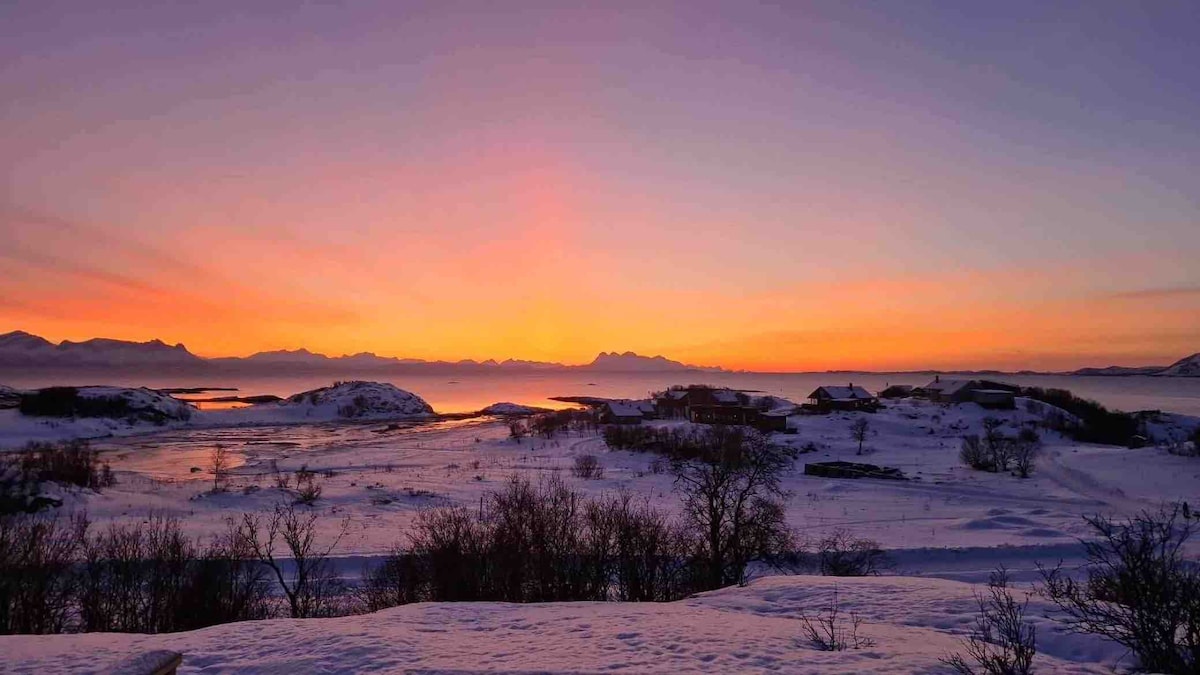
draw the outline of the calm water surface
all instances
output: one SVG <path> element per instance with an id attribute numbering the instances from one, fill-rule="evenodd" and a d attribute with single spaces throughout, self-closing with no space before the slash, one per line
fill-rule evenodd
<path id="1" fill-rule="evenodd" d="M 759 374 L 726 373 L 609 373 L 560 371 L 548 373 L 535 372 L 439 375 L 378 373 L 253 376 L 230 374 L 206 376 L 154 376 L 142 374 L 73 376 L 68 374 L 0 374 L 0 383 L 20 387 L 34 387 L 56 385 L 108 384 L 124 386 L 173 387 L 236 387 L 240 396 L 271 394 L 285 396 L 330 384 L 335 379 L 370 379 L 389 382 L 423 397 L 439 412 L 470 412 L 500 401 L 559 408 L 567 405 L 549 400 L 549 396 L 580 395 L 637 398 L 673 384 L 705 383 L 764 392 L 800 401 L 819 385 L 855 383 L 874 391 L 891 384 L 923 385 L 932 379 L 932 375 L 918 374 L 842 373 Z M 1200 416 L 1200 378 L 1098 377 L 1035 375 L 1003 375 L 990 378 L 1021 385 L 1064 388 L 1113 408 L 1129 411 L 1154 409 Z M 213 395 L 230 394 L 235 392 L 218 392 Z"/>

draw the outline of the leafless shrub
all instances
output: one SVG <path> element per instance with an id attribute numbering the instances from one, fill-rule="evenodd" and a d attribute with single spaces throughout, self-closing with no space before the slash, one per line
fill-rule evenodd
<path id="1" fill-rule="evenodd" d="M 85 539 L 88 523 L 84 516 L 68 518 L 20 515 L 16 516 L 0 516 L 0 634 L 39 634 L 63 632 L 69 626 L 78 580 L 74 567 Z"/>
<path id="2" fill-rule="evenodd" d="M 248 551 L 271 571 L 287 601 L 289 613 L 292 618 L 304 618 L 330 616 L 336 613 L 338 595 L 341 590 L 341 584 L 329 561 L 329 554 L 345 534 L 349 526 L 348 521 L 343 521 L 338 535 L 326 546 L 320 546 L 317 542 L 315 523 L 317 518 L 316 513 L 300 514 L 293 505 L 277 505 L 265 522 L 258 516 L 246 513 L 235 526 L 237 544 Z"/>
<path id="3" fill-rule="evenodd" d="M 655 457 L 650 464 L 650 472 L 655 475 L 660 475 L 667 472 L 670 468 L 670 464 L 668 460 L 662 457 Z"/>
<path id="4" fill-rule="evenodd" d="M 1102 516 L 1084 518 L 1098 539 L 1083 542 L 1087 562 L 1084 566 L 1086 580 L 1078 581 L 1065 574 L 1061 567 L 1042 570 L 1045 585 L 1039 590 L 1065 614 L 1063 622 L 1071 631 L 1101 635 L 1126 647 L 1137 656 L 1142 670 L 1173 674 L 1191 674 L 1200 671 L 1200 564 L 1185 557 L 1186 545 L 1200 525 L 1200 517 L 1184 503 L 1141 514 L 1121 523 Z"/>
<path id="5" fill-rule="evenodd" d="M 990 472 L 995 470 L 995 465 L 990 453 L 986 448 L 978 435 L 971 434 L 963 437 L 960 452 L 960 458 L 965 464 L 973 469 Z"/>
<path id="6" fill-rule="evenodd" d="M 290 489 L 291 481 L 291 474 L 279 470 L 277 462 L 271 459 L 270 466 L 274 482 L 277 488 L 281 490 L 286 490 Z"/>
<path id="7" fill-rule="evenodd" d="M 577 478 L 588 480 L 603 479 L 604 471 L 604 467 L 596 456 L 588 454 L 575 457 L 571 472 Z"/>
<path id="8" fill-rule="evenodd" d="M 1028 478 L 1032 473 L 1041 451 L 1041 442 L 1037 433 L 1030 429 L 1023 429 L 1016 439 L 1010 441 L 1011 456 L 1017 477 Z"/>
<path id="9" fill-rule="evenodd" d="M 816 546 L 818 568 L 821 574 L 829 576 L 866 576 L 875 575 L 890 564 L 887 554 L 880 548 L 878 543 L 872 540 L 856 538 L 846 530 L 838 529 L 818 541 Z"/>
<path id="10" fill-rule="evenodd" d="M 300 469 L 295 472 L 296 494 L 296 503 L 311 506 L 319 499 L 322 493 L 322 488 L 320 484 L 316 479 L 316 474 L 307 469 L 307 465 L 303 465 Z"/>
<path id="11" fill-rule="evenodd" d="M 979 615 L 970 634 L 963 644 L 967 655 L 954 654 L 940 660 L 960 675 L 1028 675 L 1033 672 L 1033 660 L 1036 654 L 1036 627 L 1023 617 L 1029 600 L 1018 602 L 1007 588 L 1007 572 L 1001 568 L 992 574 L 987 595 L 976 594 L 979 610 Z"/>
<path id="12" fill-rule="evenodd" d="M 511 439 L 515 440 L 519 444 L 529 433 L 529 429 L 527 424 L 522 420 L 511 420 L 508 425 Z"/>
<path id="13" fill-rule="evenodd" d="M 830 604 L 818 614 L 811 617 L 802 611 L 800 615 L 802 635 L 809 644 L 822 651 L 842 651 L 850 649 L 859 649 L 874 646 L 874 640 L 858 634 L 863 622 L 860 616 L 854 612 L 849 612 L 847 616 L 842 613 L 836 587 L 835 587 Z"/>
<path id="14" fill-rule="evenodd" d="M 146 521 L 125 525 L 113 524 L 89 539 L 85 545 L 80 596 L 80 614 L 84 631 L 157 633 L 175 630 L 187 599 L 185 595 L 189 564 L 198 556 L 192 541 L 183 535 L 177 519 L 155 516 Z"/>

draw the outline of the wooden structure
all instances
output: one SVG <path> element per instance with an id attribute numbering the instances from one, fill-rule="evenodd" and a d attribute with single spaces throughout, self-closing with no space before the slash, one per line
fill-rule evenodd
<path id="1" fill-rule="evenodd" d="M 878 405 L 878 399 L 863 388 L 850 384 L 846 386 L 820 386 L 809 395 L 809 407 L 819 411 L 844 410 L 874 410 Z"/>
<path id="2" fill-rule="evenodd" d="M 865 478 L 871 478 L 897 480 L 908 480 L 899 469 L 868 464 L 839 461 L 807 463 L 805 464 L 804 475 L 832 478 L 846 478 L 850 479 Z"/>
<path id="3" fill-rule="evenodd" d="M 1011 408 L 1015 406 L 1015 397 L 1021 390 L 1016 385 L 986 380 L 960 380 L 952 379 L 942 380 L 939 376 L 935 376 L 935 380 L 920 389 L 921 393 L 931 401 L 941 403 L 958 403 L 973 402 L 987 408 Z"/>
<path id="4" fill-rule="evenodd" d="M 599 418 L 601 423 L 610 424 L 640 424 L 644 418 L 643 411 L 637 406 L 631 402 L 609 401 L 600 409 Z"/>

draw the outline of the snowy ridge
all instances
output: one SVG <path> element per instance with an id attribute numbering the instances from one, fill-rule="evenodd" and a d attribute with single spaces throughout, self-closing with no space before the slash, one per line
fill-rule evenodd
<path id="1" fill-rule="evenodd" d="M 5 672 L 84 672 L 151 649 L 171 649 L 185 654 L 181 672 L 265 673 L 306 672 L 371 673 L 458 673 L 484 670 L 529 673 L 647 672 L 666 673 L 800 672 L 825 674 L 941 672 L 938 658 L 963 650 L 960 642 L 978 612 L 971 585 L 955 581 L 897 577 L 845 578 L 797 576 L 760 579 L 743 588 L 732 587 L 672 603 L 555 603 L 551 604 L 427 603 L 403 606 L 368 615 L 329 619 L 251 621 L 168 635 L 89 634 L 0 637 Z M 1089 636 L 1063 634 L 1043 615 L 1050 609 L 1039 598 L 1032 598 L 1026 615 L 1037 625 L 1039 653 L 1034 662 L 1040 672 L 1070 675 L 1107 673 L 1123 652 L 1120 647 Z M 859 632 L 875 644 L 861 649 L 829 652 L 816 649 L 802 638 L 799 616 L 819 614 L 837 592 L 841 611 L 858 613 L 864 620 Z"/>

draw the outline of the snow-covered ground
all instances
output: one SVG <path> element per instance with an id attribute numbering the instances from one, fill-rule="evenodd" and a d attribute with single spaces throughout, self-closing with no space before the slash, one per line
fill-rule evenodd
<path id="1" fill-rule="evenodd" d="M 498 603 L 426 603 L 393 608 L 375 614 L 333 619 L 277 620 L 231 624 L 186 633 L 159 635 L 96 634 L 0 638 L 0 669 L 8 673 L 87 672 L 134 654 L 162 648 L 185 654 L 181 673 L 446 673 L 708 673 L 761 672 L 841 674 L 949 672 L 937 660 L 958 651 L 977 613 L 972 585 L 952 581 L 898 577 L 859 578 L 773 577 L 671 603 L 570 603 L 521 605 Z M 1109 673 L 1123 653 L 1119 647 L 1092 637 L 1064 634 L 1043 615 L 1050 609 L 1035 597 L 1027 610 L 1039 633 L 1038 673 Z M 842 651 L 819 651 L 802 635 L 800 614 L 816 615 L 829 605 L 836 591 L 841 612 L 861 615 L 860 636 L 872 640 L 872 646 Z"/>
<path id="2" fill-rule="evenodd" d="M 238 624 L 171 636 L 75 636 L 0 639 L 0 672 L 68 671 L 100 657 L 156 648 L 185 650 L 189 672 L 279 672 L 301 670 L 344 672 L 399 671 L 437 672 L 491 668 L 523 671 L 649 671 L 920 672 L 933 670 L 938 657 L 953 649 L 975 610 L 970 592 L 1000 563 L 1019 581 L 1033 580 L 1036 563 L 1077 562 L 1084 515 L 1100 513 L 1121 517 L 1174 500 L 1200 501 L 1200 460 L 1149 447 L 1137 449 L 1081 444 L 1041 428 L 1045 451 L 1031 479 L 970 471 L 958 459 L 961 436 L 980 432 L 988 415 L 1004 418 L 1007 435 L 1041 421 L 1042 410 L 987 411 L 973 404 L 947 406 L 902 399 L 877 412 L 792 416 L 795 434 L 775 434 L 772 441 L 806 449 L 785 477 L 788 522 L 804 538 L 814 540 L 838 528 L 879 542 L 895 561 L 889 577 L 861 580 L 791 577 L 763 578 L 747 589 L 731 589 L 668 605 L 568 604 L 550 606 L 426 605 L 399 608 L 368 617 Z M 290 472 L 304 466 L 317 472 L 323 491 L 315 506 L 323 536 L 331 539 L 344 517 L 352 528 L 334 551 L 338 568 L 351 577 L 404 539 L 412 520 L 423 508 L 474 503 L 514 474 L 533 478 L 555 472 L 582 492 L 596 495 L 623 489 L 645 496 L 661 509 L 678 510 L 669 473 L 655 471 L 655 455 L 612 450 L 595 434 L 512 441 L 506 421 L 492 417 L 429 421 L 416 417 L 400 423 L 361 419 L 284 424 L 272 415 L 257 425 L 250 414 L 240 425 L 169 429 L 154 434 L 96 440 L 117 473 L 118 484 L 99 493 L 74 492 L 64 508 L 85 509 L 96 524 L 144 519 L 151 512 L 177 516 L 191 535 L 217 533 L 231 515 L 268 509 L 292 495 L 275 486 L 272 471 Z M 817 652 L 798 640 L 797 611 L 815 611 L 836 582 L 848 607 L 862 613 L 875 648 L 840 653 Z M 1043 672 L 1101 672 L 1121 651 L 1085 638 L 1057 636 L 1050 625 L 1043 626 Z M 912 481 L 828 479 L 803 475 L 806 462 L 855 460 L 901 469 Z M 220 443 L 234 455 L 230 491 L 212 495 L 208 455 Z M 579 454 L 596 454 L 606 470 L 601 480 L 575 479 L 568 470 Z M 849 428 L 860 417 L 871 425 L 861 457 Z M 1164 420 L 1182 433 L 1200 420 L 1170 415 Z"/>
<path id="3" fill-rule="evenodd" d="M 959 462 L 960 436 L 980 432 L 984 416 L 1003 416 L 1009 435 L 1040 417 L 1023 409 L 995 412 L 970 404 L 943 406 L 915 400 L 895 401 L 879 412 L 794 416 L 795 434 L 774 434 L 774 441 L 808 449 L 785 476 L 788 521 L 803 538 L 816 539 L 839 528 L 876 541 L 895 552 L 896 572 L 980 580 L 999 560 L 1018 570 L 1032 570 L 1035 561 L 1053 563 L 1078 551 L 1076 538 L 1087 533 L 1081 516 L 1098 512 L 1123 516 L 1171 500 L 1200 501 L 1200 459 L 1172 455 L 1157 447 L 1136 449 L 1080 444 L 1043 429 L 1044 453 L 1032 479 L 971 471 Z M 623 489 L 645 496 L 663 510 L 679 507 L 668 472 L 655 473 L 655 455 L 612 450 L 595 434 L 511 440 L 506 422 L 485 418 L 389 423 L 369 420 L 173 429 L 154 434 L 94 440 L 117 473 L 118 484 L 100 494 L 80 493 L 67 501 L 97 521 L 137 519 L 150 511 L 178 516 L 194 535 L 219 531 L 229 515 L 265 509 L 292 496 L 275 486 L 272 471 L 291 472 L 304 466 L 318 473 L 323 492 L 315 507 L 331 531 L 348 515 L 352 528 L 336 549 L 357 572 L 362 557 L 381 555 L 403 538 L 413 518 L 425 507 L 474 503 L 514 474 L 534 479 L 555 471 L 584 493 L 597 494 Z M 829 479 L 803 475 L 805 463 L 834 460 L 862 461 L 902 469 L 909 481 Z M 210 494 L 209 454 L 218 443 L 231 450 L 233 470 L 228 493 Z M 596 454 L 605 468 L 602 480 L 581 480 L 570 475 L 569 468 L 578 454 Z M 849 426 L 861 416 L 871 424 L 863 455 L 859 456 Z M 654 425 L 687 424 L 657 420 Z"/>

